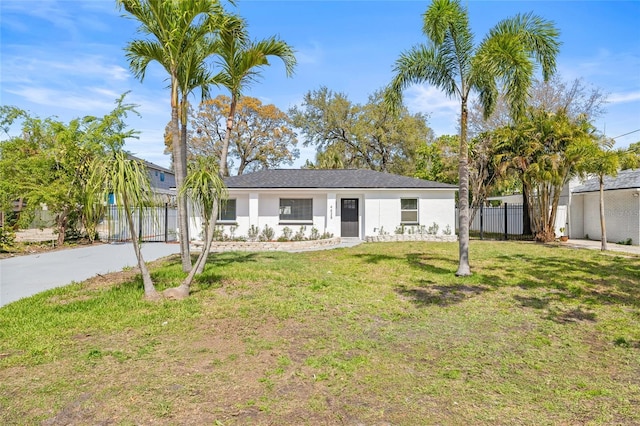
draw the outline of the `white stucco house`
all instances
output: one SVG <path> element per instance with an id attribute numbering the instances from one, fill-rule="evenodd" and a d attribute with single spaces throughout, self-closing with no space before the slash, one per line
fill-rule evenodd
<path id="1" fill-rule="evenodd" d="M 364 239 L 368 236 L 394 233 L 397 227 L 427 228 L 436 224 L 440 234 L 449 230 L 455 235 L 455 194 L 458 186 L 368 170 L 273 169 L 225 178 L 230 197 L 222 206 L 217 224 L 225 227 L 225 233 L 237 236 L 246 236 L 252 226 L 262 229 L 266 226 L 274 229 L 276 238 L 282 234 L 285 227 L 297 231 L 303 226 L 309 234 L 313 227 L 320 234 L 331 234 L 335 237 L 347 237 Z M 200 231 L 197 224 L 190 234 L 197 239 Z"/>
<path id="2" fill-rule="evenodd" d="M 604 196 L 605 218 L 608 242 L 625 241 L 630 238 L 633 245 L 640 245 L 640 169 L 621 170 L 616 177 L 604 177 Z M 570 238 L 587 238 L 599 241 L 601 235 L 599 205 L 599 180 L 595 178 L 587 181 L 582 185 L 572 189 L 571 193 L 570 216 Z"/>

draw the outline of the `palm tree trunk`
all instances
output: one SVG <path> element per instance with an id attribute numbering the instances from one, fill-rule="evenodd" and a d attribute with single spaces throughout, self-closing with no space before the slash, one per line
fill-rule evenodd
<path id="1" fill-rule="evenodd" d="M 232 95 L 229 112 L 227 119 L 225 135 L 221 152 L 219 167 L 220 173 L 222 177 L 229 176 L 229 172 L 227 166 L 227 159 L 229 148 L 230 139 L 233 128 L 234 119 L 237 106 L 237 98 L 235 94 Z"/>
<path id="2" fill-rule="evenodd" d="M 601 251 L 607 251 L 607 244 L 606 225 L 605 221 L 604 198 L 604 183 L 603 176 L 600 177 L 599 196 L 600 217 L 601 231 Z"/>
<path id="3" fill-rule="evenodd" d="M 203 248 L 202 259 L 199 258 L 199 262 L 196 268 L 196 274 L 200 274 L 203 272 L 212 246 L 214 234 L 214 229 L 216 225 L 218 210 L 217 204 L 215 204 L 212 209 L 211 215 L 211 219 L 207 225 L 207 229 L 205 241 L 205 245 Z"/>
<path id="4" fill-rule="evenodd" d="M 173 163 L 176 179 L 178 218 L 180 250 L 182 263 L 183 272 L 188 272 L 192 269 L 189 242 L 189 230 L 187 200 L 185 196 L 181 195 L 181 190 L 186 174 L 186 147 L 182 146 L 180 134 L 180 127 L 177 78 L 172 77 L 171 114 L 172 140 L 173 148 Z"/>
<path id="5" fill-rule="evenodd" d="M 144 291 L 144 297 L 148 300 L 157 300 L 160 298 L 160 294 L 156 290 L 151 278 L 150 273 L 143 258 L 139 241 L 138 240 L 137 235 L 133 221 L 131 210 L 125 196 L 124 201 L 124 206 L 130 233 L 139 268 L 142 276 Z"/>
<path id="6" fill-rule="evenodd" d="M 469 183 L 468 160 L 467 125 L 468 114 L 466 98 L 463 98 L 461 104 L 461 127 L 459 157 L 459 252 L 459 266 L 455 276 L 467 276 L 471 275 L 468 256 L 469 254 Z"/>

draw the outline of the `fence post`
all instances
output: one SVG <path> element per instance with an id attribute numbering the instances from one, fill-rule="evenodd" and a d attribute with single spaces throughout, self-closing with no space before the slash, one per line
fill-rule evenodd
<path id="1" fill-rule="evenodd" d="M 168 203 L 165 203 L 165 214 L 164 233 L 164 242 L 167 243 L 168 241 Z"/>
<path id="2" fill-rule="evenodd" d="M 480 205 L 480 239 L 483 240 L 483 219 L 484 203 Z"/>
<path id="3" fill-rule="evenodd" d="M 504 237 L 505 241 L 508 240 L 508 228 L 507 230 L 508 224 L 508 203 L 505 202 L 504 205 Z"/>

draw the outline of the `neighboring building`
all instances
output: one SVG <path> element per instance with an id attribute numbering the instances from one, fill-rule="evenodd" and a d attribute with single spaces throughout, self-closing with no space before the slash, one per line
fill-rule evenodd
<path id="1" fill-rule="evenodd" d="M 281 235 L 285 226 L 297 232 L 302 226 L 306 227 L 307 237 L 313 227 L 321 234 L 327 233 L 339 237 L 351 237 L 363 239 L 368 236 L 391 234 L 400 226 L 426 229 L 434 224 L 438 224 L 439 234 L 448 228 L 455 235 L 455 196 L 457 186 L 401 176 L 368 170 L 353 170 L 282 169 L 263 171 L 225 178 L 229 193 L 229 199 L 221 208 L 218 225 L 223 225 L 227 234 L 233 229 L 235 236 L 246 236 L 252 226 L 263 229 L 266 225 L 274 229 L 276 238 Z M 197 239 L 200 232 L 197 222 L 190 234 Z"/>
<path id="2" fill-rule="evenodd" d="M 167 203 L 172 206 L 176 204 L 176 181 L 174 172 L 171 170 L 132 155 L 129 155 L 130 158 L 143 164 L 147 170 L 149 176 L 151 189 L 160 203 Z M 114 200 L 113 195 L 110 195 L 109 204 L 113 204 Z"/>
<path id="3" fill-rule="evenodd" d="M 640 169 L 621 170 L 616 177 L 604 177 L 604 201 L 607 238 L 609 242 L 616 242 L 625 241 L 630 238 L 633 245 L 640 245 Z M 601 235 L 599 197 L 599 179 L 595 178 L 587 181 L 582 185 L 572 189 L 570 217 L 570 238 L 587 238 L 599 241 Z"/>

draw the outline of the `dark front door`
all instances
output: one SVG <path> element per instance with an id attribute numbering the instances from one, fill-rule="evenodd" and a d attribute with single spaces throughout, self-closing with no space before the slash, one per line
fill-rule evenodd
<path id="1" fill-rule="evenodd" d="M 358 199 L 341 199 L 341 237 L 359 237 L 359 223 L 358 219 L 359 215 L 358 208 Z"/>

